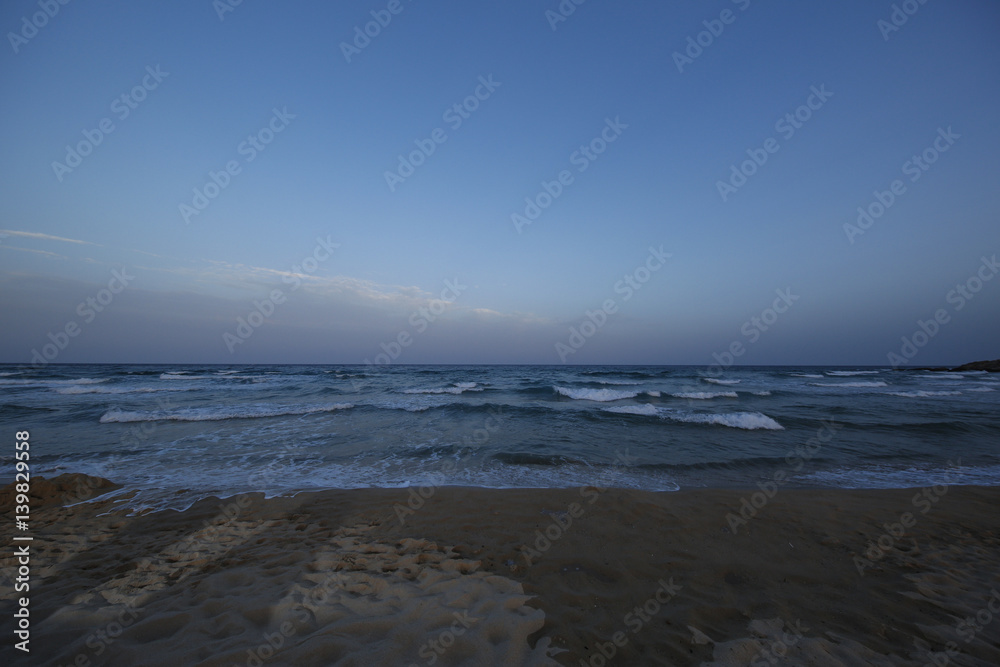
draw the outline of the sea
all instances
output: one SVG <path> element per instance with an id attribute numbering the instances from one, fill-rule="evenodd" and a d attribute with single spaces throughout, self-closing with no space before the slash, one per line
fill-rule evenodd
<path id="1" fill-rule="evenodd" d="M 113 494 L 132 511 L 186 508 L 200 498 L 258 491 L 270 496 L 325 489 L 467 486 L 497 488 L 615 487 L 665 492 L 694 488 L 755 488 L 777 479 L 786 488 L 902 488 L 949 484 L 1000 485 L 1000 376 L 983 372 L 936 372 L 869 367 L 738 367 L 721 371 L 695 366 L 590 366 L 246 365 L 100 365 L 0 366 L 0 430 L 8 444 L 0 453 L 5 470 L 14 470 L 15 432 L 29 430 L 31 475 L 49 477 L 70 471 L 97 475 L 124 486 Z"/>

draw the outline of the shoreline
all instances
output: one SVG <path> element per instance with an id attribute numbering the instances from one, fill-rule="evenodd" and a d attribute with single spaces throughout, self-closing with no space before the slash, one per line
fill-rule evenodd
<path id="1" fill-rule="evenodd" d="M 770 497 L 760 489 L 689 489 L 655 492 L 590 487 L 561 489 L 486 489 L 471 487 L 430 487 L 426 498 L 412 488 L 315 491 L 265 499 L 258 493 L 199 500 L 187 509 L 123 516 L 108 499 L 64 508 L 57 490 L 32 500 L 32 664 L 69 664 L 80 655 L 91 664 L 326 664 L 351 664 L 373 654 L 390 664 L 564 664 L 598 664 L 610 654 L 621 664 L 745 665 L 785 650 L 787 664 L 839 664 L 925 664 L 936 654 L 951 664 L 986 665 L 1000 660 L 1000 487 L 941 486 L 922 489 L 779 489 Z M 70 477 L 65 482 L 105 488 L 96 478 Z M 13 607 L 12 588 L 3 583 L 2 611 Z"/>

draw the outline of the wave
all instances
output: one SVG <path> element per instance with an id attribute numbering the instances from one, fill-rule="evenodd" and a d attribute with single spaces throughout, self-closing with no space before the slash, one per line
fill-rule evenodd
<path id="1" fill-rule="evenodd" d="M 980 386 L 978 387 L 970 387 L 964 388 L 965 391 L 974 392 L 992 392 L 996 390 L 991 387 Z"/>
<path id="2" fill-rule="evenodd" d="M 620 414 L 628 414 L 646 416 L 659 416 L 659 410 L 654 406 L 647 403 L 642 405 L 634 405 L 610 407 L 602 409 L 605 412 Z"/>
<path id="3" fill-rule="evenodd" d="M 886 387 L 889 385 L 882 381 L 870 381 L 868 382 L 854 382 L 832 383 L 808 383 L 812 386 L 825 387 L 863 388 L 875 388 Z"/>
<path id="4" fill-rule="evenodd" d="M 803 479 L 829 486 L 851 489 L 856 488 L 916 488 L 934 485 L 964 485 L 997 486 L 1000 482 L 1000 465 L 966 465 L 950 467 L 919 465 L 897 463 L 895 464 L 870 464 L 863 467 L 841 467 L 825 470 L 818 470 L 804 475 Z"/>
<path id="5" fill-rule="evenodd" d="M 810 374 L 794 373 L 790 373 L 791 376 L 806 378 L 819 379 L 823 378 L 824 376 L 820 374 Z"/>
<path id="6" fill-rule="evenodd" d="M 919 390 L 915 391 L 893 392 L 885 392 L 889 395 L 904 397 L 922 398 L 926 397 L 945 396 L 952 396 L 961 395 L 962 391 L 930 391 Z"/>
<path id="7" fill-rule="evenodd" d="M 51 386 L 84 385 L 97 384 L 107 382 L 109 378 L 79 378 L 77 379 L 58 380 L 44 379 L 14 379 L 6 380 L 0 379 L 0 385 L 9 386 L 43 386 L 47 387 Z"/>
<path id="8" fill-rule="evenodd" d="M 863 375 L 869 375 L 878 374 L 882 371 L 876 370 L 867 370 L 845 371 L 840 371 L 832 370 L 826 372 L 827 375 L 832 376 L 837 376 L 841 377 Z"/>
<path id="9" fill-rule="evenodd" d="M 555 391 L 560 394 L 569 398 L 577 400 L 587 400 L 599 402 L 606 402 L 634 398 L 641 392 L 635 391 L 631 391 L 604 389 L 568 388 L 566 387 L 554 386 Z"/>
<path id="10" fill-rule="evenodd" d="M 592 382 L 604 385 L 625 386 L 631 386 L 640 385 L 640 382 L 632 381 L 619 380 L 603 379 L 599 379 L 595 380 L 590 380 L 587 382 Z"/>
<path id="11" fill-rule="evenodd" d="M 439 402 L 429 402 L 426 400 L 431 398 L 425 395 L 425 400 L 421 400 L 420 397 L 408 400 L 391 400 L 386 402 L 382 402 L 367 404 L 362 404 L 363 407 L 369 407 L 377 409 L 400 410 L 404 410 L 410 412 L 421 412 L 432 409 L 451 407 L 463 407 L 469 404 L 458 403 L 445 399 L 445 402 L 440 402 L 440 399 L 435 399 Z"/>
<path id="12" fill-rule="evenodd" d="M 756 391 L 750 392 L 753 394 L 757 396 L 771 396 L 772 392 L 767 390 L 764 390 L 760 391 Z"/>
<path id="13" fill-rule="evenodd" d="M 628 414 L 640 416 L 654 416 L 679 422 L 718 425 L 748 430 L 784 430 L 784 427 L 773 419 L 759 412 L 713 413 L 684 413 L 661 409 L 649 404 L 602 408 L 603 412 L 619 414 Z"/>
<path id="14" fill-rule="evenodd" d="M 205 375 L 192 375 L 184 373 L 163 373 L 159 375 L 159 379 L 164 380 L 184 380 L 207 379 L 213 379 L 213 376 Z"/>
<path id="15" fill-rule="evenodd" d="M 656 377 L 663 375 L 669 374 L 668 370 L 653 372 L 634 370 L 625 371 L 621 370 L 608 370 L 602 369 L 600 370 L 593 370 L 583 371 L 582 375 L 595 376 L 603 376 L 607 375 L 611 376 L 628 377 L 642 379 Z"/>
<path id="16" fill-rule="evenodd" d="M 784 427 L 773 419 L 759 412 L 740 412 L 736 413 L 708 414 L 669 414 L 663 415 L 671 420 L 690 423 L 712 424 L 748 430 L 784 430 Z"/>
<path id="17" fill-rule="evenodd" d="M 219 421 L 233 419 L 250 419 L 310 414 L 354 408 L 353 404 L 345 403 L 324 405 L 301 405 L 297 406 L 267 405 L 246 406 L 234 408 L 188 408 L 171 411 L 126 411 L 115 409 L 107 411 L 100 419 L 100 423 L 123 423 L 153 421 Z"/>
<path id="18" fill-rule="evenodd" d="M 646 394 L 652 397 L 656 398 L 660 398 L 661 396 L 661 391 L 651 390 L 646 392 Z"/>
<path id="19" fill-rule="evenodd" d="M 562 455 L 547 455 L 525 452 L 498 452 L 489 458 L 505 464 L 512 465 L 533 465 L 556 466 L 579 463 L 579 462 Z"/>
<path id="20" fill-rule="evenodd" d="M 965 376 L 961 374 L 949 373 L 935 373 L 933 374 L 919 375 L 918 378 L 929 379 L 937 379 L 958 380 L 965 379 Z"/>
<path id="21" fill-rule="evenodd" d="M 190 391 L 194 388 L 176 388 L 172 387 L 154 388 L 144 387 L 136 388 L 114 387 L 72 386 L 55 389 L 57 393 L 65 395 L 94 394 L 122 394 Z"/>
<path id="22" fill-rule="evenodd" d="M 731 398 L 737 398 L 738 396 L 735 391 L 724 391 L 720 392 L 688 392 L 672 393 L 671 396 L 683 399 L 693 399 L 704 400 L 722 397 Z"/>
<path id="23" fill-rule="evenodd" d="M 400 393 L 409 394 L 452 394 L 456 395 L 461 394 L 467 391 L 480 392 L 484 390 L 484 387 L 479 387 L 476 382 L 458 382 L 449 387 L 405 389 Z"/>
<path id="24" fill-rule="evenodd" d="M 702 378 L 702 380 L 708 383 L 716 384 L 721 385 L 733 385 L 737 384 L 741 382 L 741 380 L 715 379 L 717 378 Z"/>
<path id="25" fill-rule="evenodd" d="M 0 404 L 0 414 L 9 413 L 14 413 L 15 415 L 36 413 L 43 412 L 57 412 L 57 408 L 52 408 L 36 406 L 26 406 L 15 404 Z"/>

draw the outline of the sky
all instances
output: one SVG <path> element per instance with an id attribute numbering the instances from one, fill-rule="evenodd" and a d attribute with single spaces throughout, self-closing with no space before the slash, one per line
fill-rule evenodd
<path id="1" fill-rule="evenodd" d="M 0 142 L 0 363 L 390 363 L 946 365 L 1000 357 L 999 198 L 1000 114 L 1000 5 L 986 0 L 820 3 L 719 0 L 677 3 L 588 1 L 426 2 L 421 0 L 267 3 L 257 0 L 95 3 L 11 0 L 0 7 Z"/>

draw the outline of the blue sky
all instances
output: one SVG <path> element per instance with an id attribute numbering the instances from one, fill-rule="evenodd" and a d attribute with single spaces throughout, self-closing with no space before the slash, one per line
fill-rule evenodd
<path id="1" fill-rule="evenodd" d="M 558 22 L 559 2 L 244 2 L 220 15 L 221 2 L 66 4 L 45 18 L 39 3 L 17 0 L 0 8 L 3 160 L 0 164 L 0 362 L 81 362 L 304 363 L 397 363 L 709 363 L 739 342 L 743 364 L 888 364 L 893 353 L 918 366 L 999 357 L 1000 287 L 990 260 L 1000 249 L 997 188 L 1000 103 L 1000 7 L 991 2 L 905 4 L 914 13 L 895 15 L 892 2 L 585 2 Z M 529 225 L 512 222 L 563 172 L 568 184 Z M 401 183 L 385 180 L 418 143 L 435 148 Z M 898 196 L 867 229 L 855 229 L 859 206 L 876 212 L 897 179 Z M 225 184 L 198 214 L 183 215 L 214 174 Z M 345 47 L 369 22 L 389 16 L 387 25 L 345 57 Z M 734 165 L 751 174 L 722 196 Z M 777 314 L 776 289 L 798 297 Z M 649 272 L 650 247 L 671 257 Z M 66 148 L 91 151 L 70 169 Z M 934 164 L 906 165 L 927 150 Z M 784 117 L 799 112 L 793 133 Z M 578 151 L 596 141 L 591 159 Z M 100 312 L 84 304 L 103 298 Z"/>

